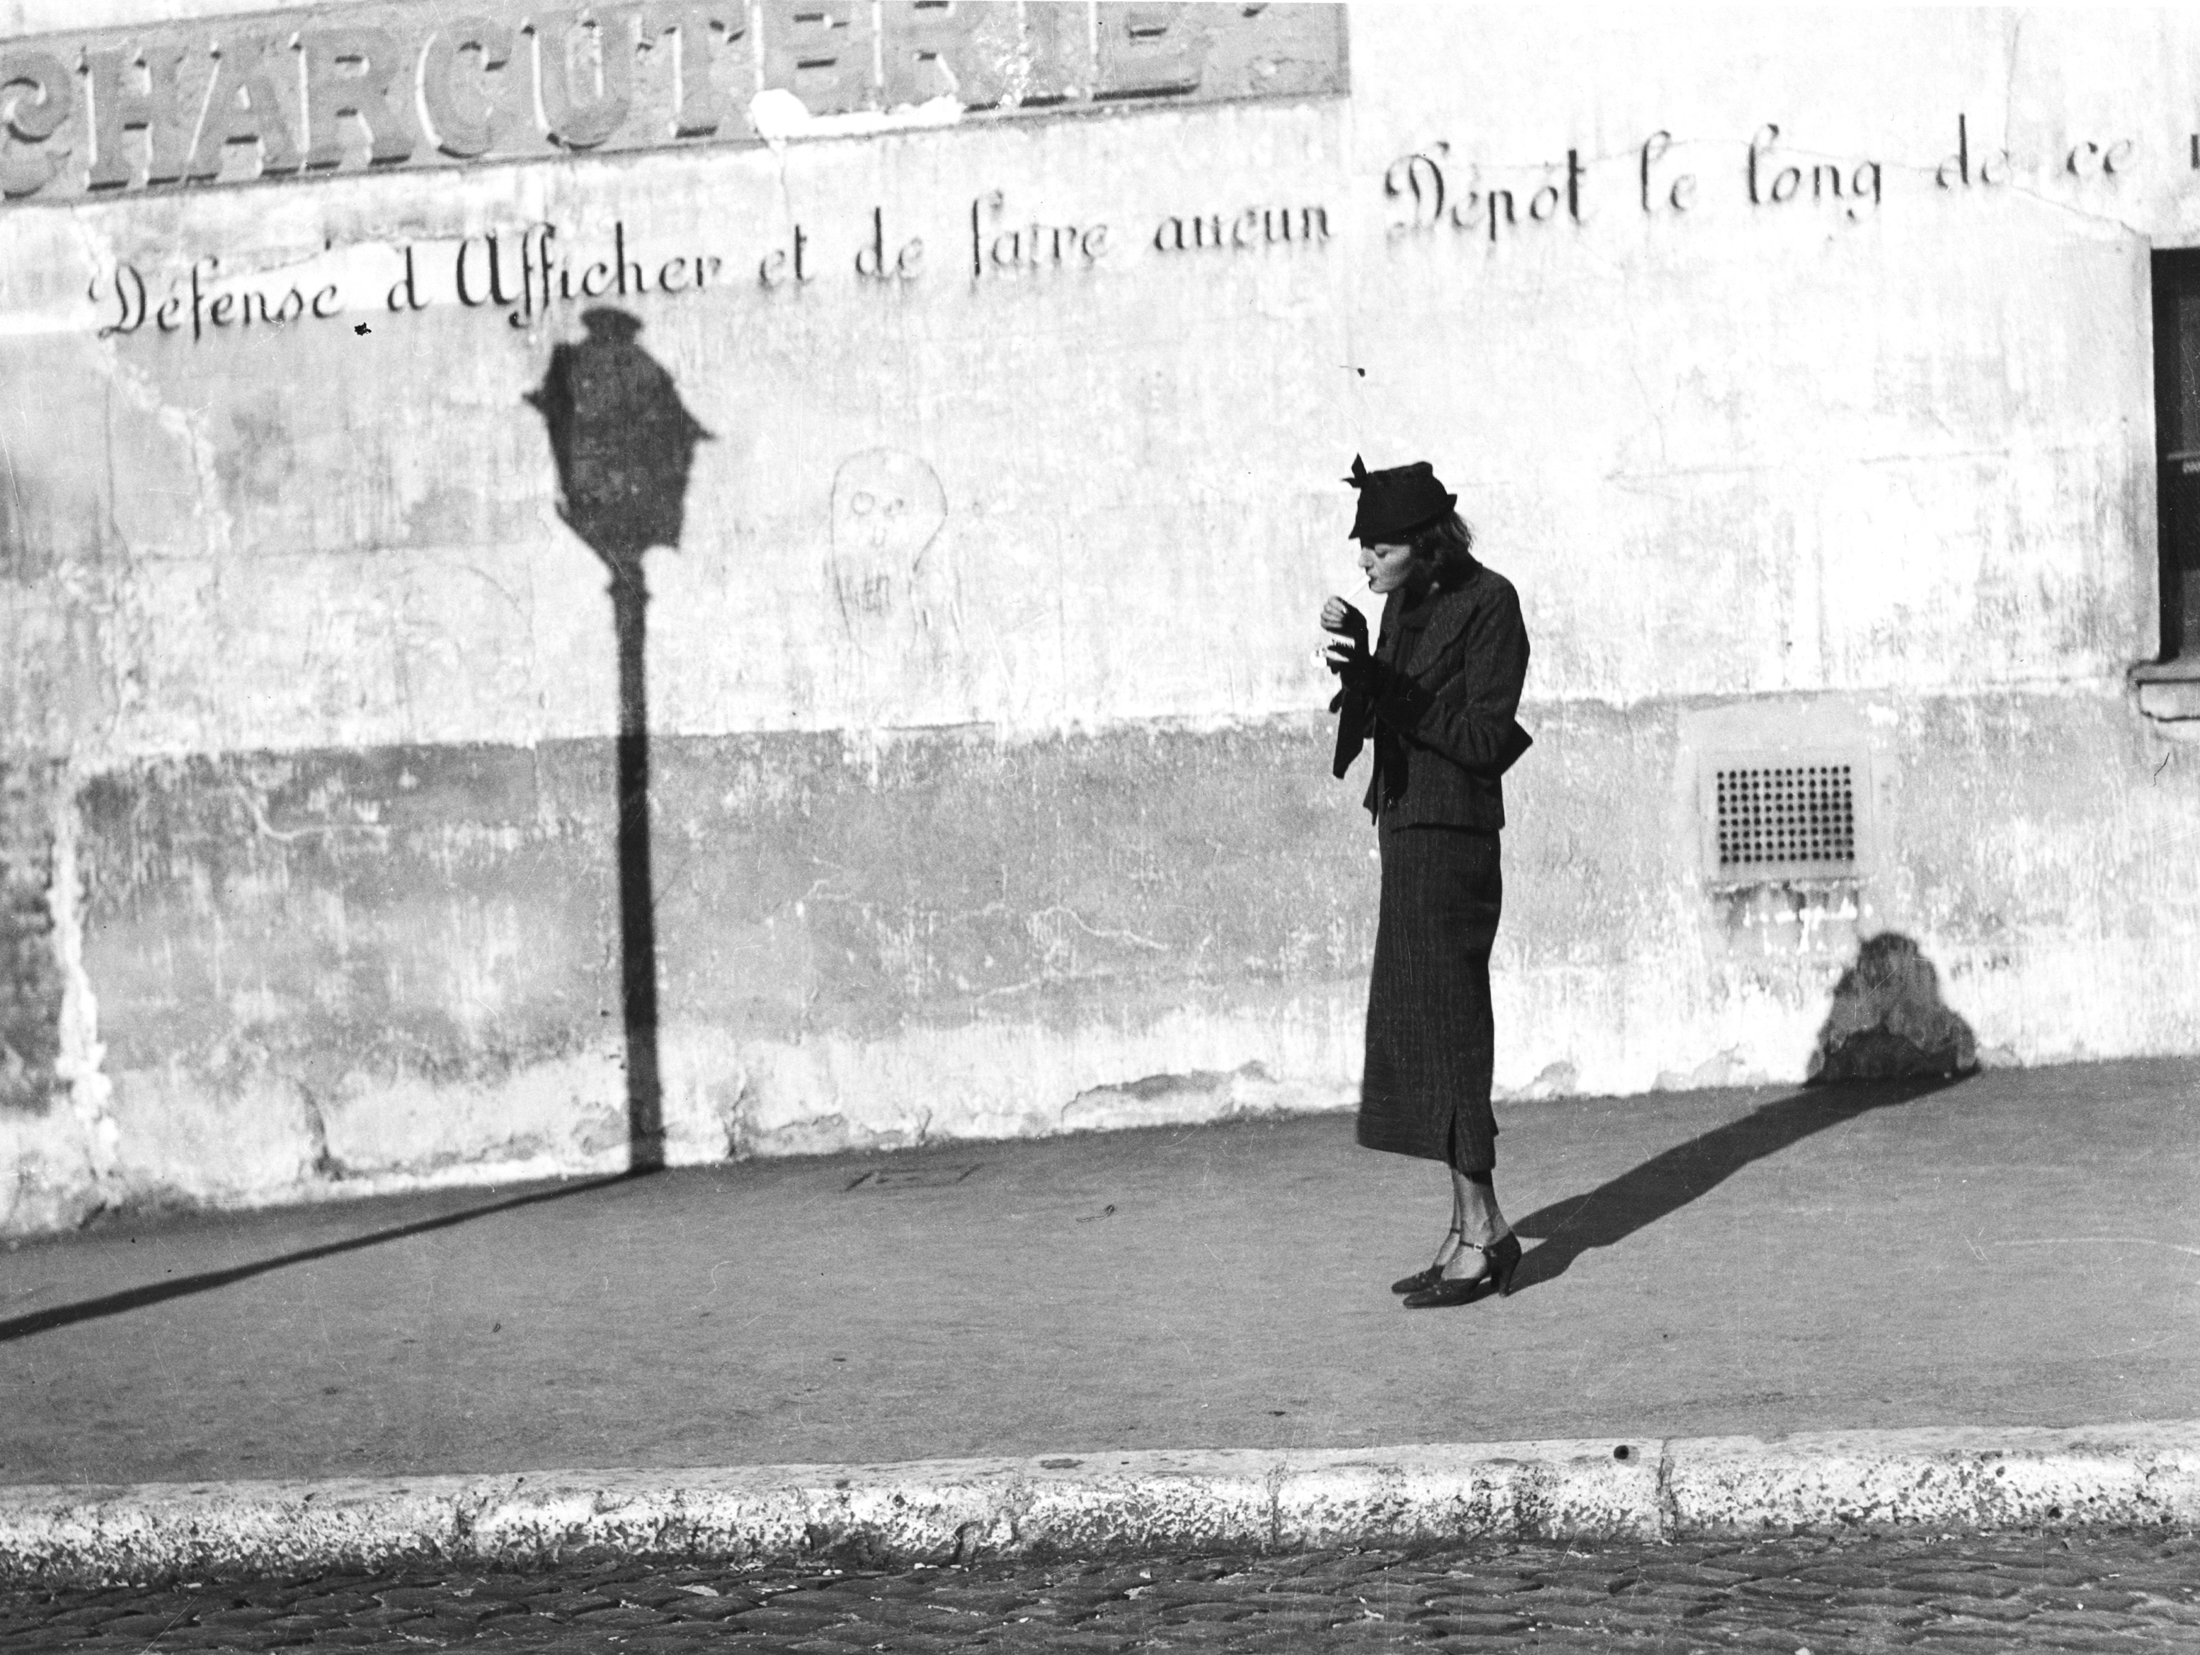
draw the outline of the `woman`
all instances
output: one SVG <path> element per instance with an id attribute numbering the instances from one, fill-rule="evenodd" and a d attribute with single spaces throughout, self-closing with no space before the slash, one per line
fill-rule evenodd
<path id="1" fill-rule="evenodd" d="M 1456 1305 L 1509 1288 L 1522 1252 L 1493 1196 L 1494 1124 L 1490 1102 L 1494 1044 L 1488 961 L 1502 906 L 1498 834 L 1505 823 L 1500 778 L 1530 743 L 1515 719 L 1530 650 L 1513 586 L 1473 557 L 1471 533 L 1427 462 L 1370 473 L 1356 456 L 1349 481 L 1360 492 L 1353 529 L 1370 591 L 1384 598 L 1379 639 L 1370 652 L 1365 619 L 1339 596 L 1325 603 L 1320 624 L 1343 641 L 1329 648 L 1329 664 L 1341 681 L 1335 774 L 1341 779 L 1364 744 L 1373 743 L 1373 772 L 1365 802 L 1377 825 L 1382 874 L 1357 1137 L 1362 1146 L 1447 1162 L 1453 1189 L 1452 1224 L 1431 1266 L 1394 1284 L 1409 1309 Z"/>

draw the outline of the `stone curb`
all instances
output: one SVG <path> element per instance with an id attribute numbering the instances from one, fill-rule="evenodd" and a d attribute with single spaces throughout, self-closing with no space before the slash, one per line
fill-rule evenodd
<path id="1" fill-rule="evenodd" d="M 1511 1539 L 1652 1540 L 1810 1530 L 2200 1527 L 2200 1420 L 2119 1427 L 1816 1433 L 1781 1438 L 1605 1439 L 1347 1450 L 1138 1452 L 872 1465 L 548 1472 L 514 1475 L 102 1487 L 46 1485 L 0 1488 L 0 1582 L 64 1584 L 465 1565 L 529 1566 L 603 1555 L 771 1564 L 794 1562 L 882 1565 L 1002 1558 Z"/>

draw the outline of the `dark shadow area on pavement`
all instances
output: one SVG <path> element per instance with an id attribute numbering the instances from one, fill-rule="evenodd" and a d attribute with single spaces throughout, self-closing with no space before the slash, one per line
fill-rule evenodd
<path id="1" fill-rule="evenodd" d="M 33 1312 L 0 1322 L 0 1343 L 7 1343 L 74 1324 L 123 1313 L 212 1290 L 288 1267 L 461 1225 L 477 1219 L 620 1184 L 636 1176 L 629 1172 L 532 1192 L 487 1204 L 383 1229 L 220 1270 L 208 1271 Z"/>
<path id="2" fill-rule="evenodd" d="M 1812 1135 L 1876 1109 L 1906 1104 L 1958 1083 L 1961 1077 L 1937 1075 L 1807 1090 L 1769 1102 L 1741 1117 L 1667 1150 L 1586 1193 L 1549 1204 L 1513 1224 L 1518 1234 L 1543 1241 L 1523 1256 L 1514 1280 L 1515 1292 L 1555 1279 L 1586 1251 L 1615 1244 L 1686 1206 L 1755 1161 L 1780 1153 Z"/>
<path id="3" fill-rule="evenodd" d="M 684 504 L 695 447 L 710 435 L 683 405 L 671 374 L 634 341 L 643 323 L 614 307 L 594 307 L 581 314 L 587 337 L 555 346 L 542 384 L 525 397 L 544 419 L 558 476 L 560 517 L 600 558 L 609 573 L 618 656 L 617 820 L 622 986 L 631 1169 L 652 1170 L 664 1165 L 649 791 L 650 775 L 646 673 L 647 592 L 643 559 L 651 547 L 677 548 L 684 526 Z"/>
<path id="4" fill-rule="evenodd" d="M 1522 1235 L 1546 1239 L 1524 1257 L 1515 1276 L 1515 1290 L 1557 1278 L 1586 1250 L 1610 1246 L 1693 1201 L 1752 1162 L 1780 1152 L 1809 1136 L 1872 1110 L 1915 1101 L 1978 1070 L 1973 1030 L 1941 997 L 1937 972 L 1913 938 L 1888 930 L 1861 941 L 1856 962 L 1838 978 L 1807 1069 L 1804 1091 L 1761 1106 L 1750 1114 L 1664 1152 L 1584 1195 L 1547 1205 L 1514 1226 Z"/>

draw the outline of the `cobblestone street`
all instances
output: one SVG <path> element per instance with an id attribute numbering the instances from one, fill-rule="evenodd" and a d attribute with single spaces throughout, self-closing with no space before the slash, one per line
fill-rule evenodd
<path id="1" fill-rule="evenodd" d="M 1253 1652 L 1317 1650 L 1799 1651 L 2200 1649 L 2200 1536 L 2118 1535 L 1726 1541 L 1593 1548 L 1514 1544 L 1418 1551 L 1341 1551 L 1249 1558 L 1193 1557 L 1081 1563 L 925 1567 L 899 1572 L 758 1572 L 620 1563 L 535 1574 L 451 1574 L 8 1594 L 0 1599 L 0 1649 L 103 1652 L 265 1648 L 893 1652 L 908 1655 L 967 1648 L 1078 1652 L 1184 1648 Z"/>

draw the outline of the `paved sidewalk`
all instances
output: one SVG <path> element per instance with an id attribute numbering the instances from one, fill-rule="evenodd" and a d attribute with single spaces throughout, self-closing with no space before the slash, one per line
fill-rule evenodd
<path id="1" fill-rule="evenodd" d="M 871 1462 L 1167 1448 L 1341 1449 L 1367 1445 L 1969 1426 L 2100 1425 L 2200 1417 L 2200 1063 L 2166 1061 L 1989 1073 L 1944 1087 L 1732 1091 L 1524 1105 L 1502 1111 L 1500 1197 L 1531 1246 L 1512 1299 L 1423 1314 L 1401 1312 L 1386 1283 L 1425 1260 L 1447 1210 L 1440 1169 L 1353 1148 L 1349 1117 L 1331 1116 L 683 1171 L 605 1184 L 458 1192 L 264 1213 L 111 1224 L 0 1255 L 0 1484 L 73 1484 Z"/>

